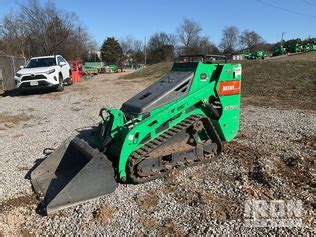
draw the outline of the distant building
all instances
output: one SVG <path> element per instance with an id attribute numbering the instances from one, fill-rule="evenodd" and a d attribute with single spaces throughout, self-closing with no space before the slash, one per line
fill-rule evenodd
<path id="1" fill-rule="evenodd" d="M 242 54 L 238 55 L 233 55 L 232 58 L 234 60 L 244 60 L 244 55 Z"/>

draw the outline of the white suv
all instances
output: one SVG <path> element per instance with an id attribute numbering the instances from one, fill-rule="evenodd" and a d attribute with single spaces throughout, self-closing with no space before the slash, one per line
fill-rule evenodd
<path id="1" fill-rule="evenodd" d="M 28 61 L 24 67 L 22 65 L 20 70 L 16 74 L 14 78 L 19 91 L 24 91 L 33 89 L 48 88 L 53 88 L 60 92 L 64 89 L 64 83 L 70 85 L 73 83 L 71 73 L 71 68 L 66 60 L 60 55 L 55 56 L 50 56 L 36 57 L 32 58 Z"/>

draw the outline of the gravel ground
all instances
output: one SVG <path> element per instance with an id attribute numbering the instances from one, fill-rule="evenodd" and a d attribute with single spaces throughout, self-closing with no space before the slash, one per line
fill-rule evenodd
<path id="1" fill-rule="evenodd" d="M 141 185 L 120 185 L 114 193 L 49 216 L 41 216 L 35 212 L 38 202 L 34 196 L 28 178 L 28 173 L 37 159 L 43 158 L 42 151 L 49 147 L 55 148 L 65 139 L 80 130 L 98 123 L 99 119 L 97 115 L 100 107 L 119 107 L 120 104 L 147 85 L 141 79 L 129 80 L 117 80 L 117 74 L 99 75 L 90 80 L 66 88 L 62 93 L 35 94 L 24 96 L 0 97 L 0 202 L 0 235 L 72 234 L 77 233 L 85 234 L 128 235 L 154 234 L 164 235 L 207 234 L 216 233 L 233 234 L 237 233 L 262 234 L 270 233 L 289 234 L 312 233 L 313 217 L 315 202 L 312 195 L 315 190 L 315 179 L 312 175 L 316 144 L 316 111 L 282 110 L 266 107 L 242 106 L 240 133 L 235 140 L 225 145 L 225 152 L 222 158 L 210 164 L 192 168 L 170 174 L 166 178 Z M 250 199 L 267 200 L 299 200 L 303 203 L 302 226 L 291 228 L 252 228 L 245 226 L 244 211 L 245 201 Z"/>

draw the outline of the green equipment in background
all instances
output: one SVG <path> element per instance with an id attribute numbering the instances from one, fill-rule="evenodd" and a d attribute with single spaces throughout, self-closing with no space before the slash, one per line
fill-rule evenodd
<path id="1" fill-rule="evenodd" d="M 106 72 L 105 68 L 106 66 L 104 62 L 85 62 L 85 67 L 86 67 L 90 69 L 94 69 L 94 73 L 97 69 L 97 73 L 104 73 Z"/>
<path id="2" fill-rule="evenodd" d="M 162 177 L 172 171 L 202 164 L 207 164 L 220 158 L 223 151 L 223 142 L 229 142 L 237 135 L 239 127 L 240 109 L 240 98 L 242 71 L 241 64 L 228 64 L 225 57 L 216 55 L 188 55 L 180 57 L 180 61 L 175 62 L 170 72 L 153 84 L 122 104 L 121 108 L 101 108 L 99 113 L 101 121 L 94 133 L 95 143 L 87 142 L 87 133 L 83 132 L 76 137 L 68 139 L 31 172 L 31 182 L 36 193 L 43 198 L 43 204 L 46 208 L 47 214 L 52 212 L 113 192 L 119 182 L 142 183 Z M 216 63 L 215 58 L 223 59 L 224 63 Z"/>
<path id="3" fill-rule="evenodd" d="M 298 53 L 303 51 L 303 46 L 299 43 L 295 43 L 293 44 L 288 48 L 288 52 L 291 53 Z"/>
<path id="4" fill-rule="evenodd" d="M 272 56 L 278 56 L 286 54 L 287 52 L 285 47 L 282 47 L 284 46 L 280 44 L 276 46 L 272 49 Z"/>
<path id="5" fill-rule="evenodd" d="M 106 67 L 106 72 L 110 73 L 114 72 L 114 73 L 118 72 L 118 66 L 115 64 L 111 64 Z"/>
<path id="6" fill-rule="evenodd" d="M 248 52 L 244 53 L 244 58 L 248 60 L 260 59 L 264 59 L 266 56 L 266 52 L 263 50 L 258 50 L 254 53 Z"/>
<path id="7" fill-rule="evenodd" d="M 255 55 L 257 59 L 264 59 L 266 56 L 266 52 L 263 50 L 260 50 L 256 51 Z"/>
<path id="8" fill-rule="evenodd" d="M 83 71 L 87 73 L 88 74 L 93 75 L 97 75 L 99 72 L 98 68 L 91 63 L 85 62 L 83 66 Z"/>
<path id="9" fill-rule="evenodd" d="M 304 51 L 307 52 L 316 51 L 316 44 L 306 44 L 304 47 Z"/>
<path id="10" fill-rule="evenodd" d="M 248 60 L 252 60 L 255 59 L 255 55 L 253 53 L 249 52 L 245 52 L 244 54 L 244 58 Z"/>
<path id="11" fill-rule="evenodd" d="M 106 63 L 102 62 L 85 62 L 83 68 L 83 69 L 86 73 L 96 75 L 100 73 L 115 73 L 119 71 L 118 65 L 114 64 L 111 64 L 107 65 Z"/>

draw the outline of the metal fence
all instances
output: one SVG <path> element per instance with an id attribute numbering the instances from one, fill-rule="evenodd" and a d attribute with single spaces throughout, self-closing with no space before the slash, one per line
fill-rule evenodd
<path id="1" fill-rule="evenodd" d="M 25 58 L 21 57 L 17 57 L 5 55 L 0 55 L 0 89 L 5 90 L 3 91 L 8 91 L 13 89 L 16 88 L 16 83 L 15 85 L 14 77 L 16 73 L 17 70 L 19 70 L 19 67 L 25 64 L 26 60 Z"/>

